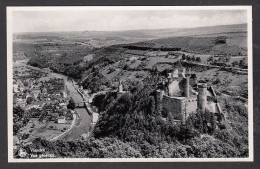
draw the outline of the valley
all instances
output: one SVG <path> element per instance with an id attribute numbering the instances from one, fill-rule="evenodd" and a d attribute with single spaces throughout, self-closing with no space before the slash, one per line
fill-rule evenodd
<path id="1" fill-rule="evenodd" d="M 47 136 L 40 135 L 40 130 L 34 134 L 28 135 L 29 140 L 24 139 L 28 144 L 23 145 L 26 149 L 40 147 L 58 157 L 116 158 L 142 157 L 147 158 L 215 158 L 248 157 L 248 127 L 248 108 L 248 83 L 247 28 L 245 24 L 197 28 L 180 29 L 145 30 L 109 32 L 103 31 L 27 33 L 14 35 L 14 71 L 17 64 L 33 69 L 45 72 L 45 80 L 51 77 L 62 78 L 69 96 L 64 102 L 65 110 L 74 112 L 73 117 L 65 127 L 66 129 Z M 36 118 L 33 123 L 38 123 Z M 89 113 L 90 110 L 96 114 Z M 24 72 L 20 68 L 19 72 Z"/>

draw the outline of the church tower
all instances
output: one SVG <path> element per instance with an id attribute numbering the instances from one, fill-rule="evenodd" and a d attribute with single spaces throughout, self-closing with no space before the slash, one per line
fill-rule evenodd
<path id="1" fill-rule="evenodd" d="M 121 82 L 121 79 L 119 82 L 118 91 L 119 93 L 123 93 L 123 86 Z"/>

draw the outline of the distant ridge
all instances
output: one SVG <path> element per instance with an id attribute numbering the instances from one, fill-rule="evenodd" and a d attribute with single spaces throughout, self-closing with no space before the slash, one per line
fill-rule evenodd
<path id="1" fill-rule="evenodd" d="M 182 28 L 162 29 L 142 30 L 137 30 L 117 31 L 83 31 L 82 34 L 84 36 L 100 38 L 105 36 L 106 37 L 119 37 L 125 39 L 129 38 L 133 38 L 147 40 L 163 38 L 169 37 L 184 36 L 193 36 L 206 35 L 224 33 L 231 33 L 242 32 L 246 33 L 247 31 L 247 24 L 237 24 L 233 25 L 227 25 L 209 26 L 205 27 L 187 28 Z"/>
<path id="2" fill-rule="evenodd" d="M 243 31 L 241 32 L 247 31 L 247 25 L 246 23 L 244 24 L 222 25 L 212 26 L 201 27 L 189 28 L 176 28 L 156 29 L 147 29 L 133 30 L 113 31 L 91 31 L 87 30 L 83 31 L 65 31 L 45 32 L 15 32 L 14 35 L 30 34 L 34 35 L 36 34 L 40 35 L 67 34 L 73 35 L 74 34 L 89 34 L 87 33 L 96 34 L 121 34 L 128 34 L 140 32 L 139 33 L 153 34 L 158 35 L 161 33 L 174 33 L 181 34 L 179 33 L 185 34 L 185 32 L 187 33 L 191 31 L 199 31 L 211 30 L 210 32 L 220 33 L 225 32 L 234 32 Z"/>
<path id="3" fill-rule="evenodd" d="M 39 39 L 46 40 L 40 42 L 66 41 L 71 43 L 75 42 L 84 43 L 90 46 L 97 47 L 108 46 L 116 44 L 123 44 L 139 42 L 149 40 L 174 37 L 193 36 L 212 36 L 210 35 L 219 36 L 216 34 L 230 34 L 241 33 L 246 34 L 247 30 L 247 24 L 236 24 L 234 25 L 222 25 L 206 27 L 188 28 L 159 29 L 153 30 L 139 30 L 117 31 L 87 31 L 53 32 L 46 32 L 18 33 L 20 34 L 15 33 L 13 37 L 16 40 L 30 40 L 30 41 Z"/>
<path id="4" fill-rule="evenodd" d="M 107 32 L 105 33 L 111 32 L 109 33 L 116 32 L 129 32 L 144 31 L 171 31 L 189 29 L 194 29 L 209 28 L 214 28 L 212 27 L 218 28 L 222 27 L 225 28 L 223 27 L 229 28 L 227 27 L 234 28 L 234 26 L 241 27 L 242 27 L 246 28 L 247 24 L 245 23 L 242 24 L 238 24 L 224 25 L 208 26 L 197 27 L 189 28 L 171 28 L 155 29 L 142 29 L 128 30 L 112 31 L 92 31 L 90 30 L 82 31 L 83 33 L 92 32 L 97 32 L 102 33 L 100 32 L 104 33 Z"/>

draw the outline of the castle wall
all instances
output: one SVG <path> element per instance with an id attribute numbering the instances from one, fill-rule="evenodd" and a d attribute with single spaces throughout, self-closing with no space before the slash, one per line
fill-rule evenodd
<path id="1" fill-rule="evenodd" d="M 197 107 L 197 97 L 195 96 L 196 97 L 192 97 L 188 99 L 187 98 L 187 102 L 186 109 L 187 117 L 192 113 L 196 113 Z"/>
<path id="2" fill-rule="evenodd" d="M 184 120 L 185 118 L 185 112 L 186 114 L 186 119 L 191 113 L 195 113 L 197 109 L 197 100 L 196 96 L 194 97 L 188 98 L 188 99 L 184 97 L 171 97 L 164 95 L 163 97 L 163 101 L 162 103 L 164 108 L 171 113 L 172 113 L 174 119 L 179 120 Z"/>
<path id="3" fill-rule="evenodd" d="M 174 119 L 181 120 L 182 120 L 182 113 L 185 107 L 184 100 L 184 99 L 177 98 L 173 97 L 171 97 L 164 95 L 163 100 L 163 106 L 168 112 L 172 113 Z"/>

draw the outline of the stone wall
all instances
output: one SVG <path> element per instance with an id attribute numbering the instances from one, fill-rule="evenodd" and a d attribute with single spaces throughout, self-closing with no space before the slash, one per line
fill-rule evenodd
<path id="1" fill-rule="evenodd" d="M 163 98 L 162 103 L 164 108 L 173 115 L 174 119 L 179 120 L 184 120 L 185 118 L 185 109 L 186 111 L 186 119 L 191 113 L 195 113 L 197 109 L 197 99 L 196 95 L 195 97 L 188 98 L 188 99 L 184 97 L 171 97 L 164 95 Z M 185 102 L 186 100 L 186 104 Z"/>
<path id="2" fill-rule="evenodd" d="M 179 97 L 171 97 L 164 95 L 163 100 L 163 106 L 168 112 L 172 113 L 173 117 L 178 120 L 182 120 L 182 113 L 185 107 L 184 100 L 186 99 L 182 97 L 181 98 Z"/>
<path id="3" fill-rule="evenodd" d="M 198 109 L 199 107 L 202 111 L 206 111 L 205 110 L 207 103 L 207 84 L 203 84 L 205 83 L 202 84 L 198 84 Z"/>
<path id="4" fill-rule="evenodd" d="M 192 113 L 196 113 L 197 107 L 197 97 L 195 96 L 196 97 L 192 97 L 188 99 L 187 98 L 187 102 L 186 109 L 187 117 Z"/>

